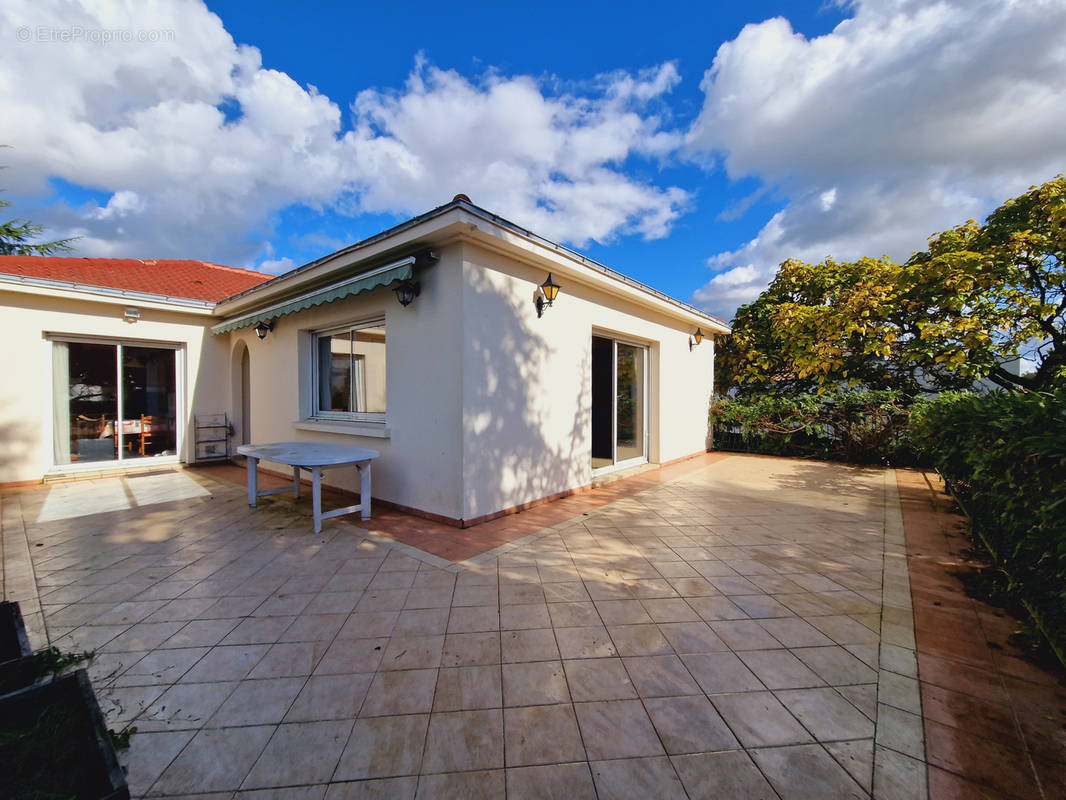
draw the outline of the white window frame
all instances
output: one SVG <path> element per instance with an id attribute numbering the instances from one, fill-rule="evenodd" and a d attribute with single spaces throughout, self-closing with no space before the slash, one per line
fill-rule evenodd
<path id="1" fill-rule="evenodd" d="M 341 412 L 320 409 L 321 395 L 321 368 L 319 352 L 319 341 L 321 337 L 378 327 L 386 329 L 385 355 L 386 359 L 386 382 L 388 373 L 388 337 L 385 317 L 376 318 L 354 322 L 323 329 L 310 331 L 310 372 L 311 376 L 310 419 L 317 420 L 370 422 L 384 424 L 386 420 L 388 400 L 387 385 L 386 389 L 386 412 Z"/>
<path id="2" fill-rule="evenodd" d="M 185 460 L 185 420 L 186 414 L 187 356 L 185 343 L 161 340 L 139 339 L 72 334 L 45 331 L 42 338 L 44 359 L 45 393 L 49 410 L 44 416 L 42 428 L 43 464 L 45 474 L 63 474 L 143 467 L 147 464 L 156 465 L 178 464 Z M 125 346 L 173 350 L 175 354 L 175 454 L 171 456 L 157 456 L 150 459 L 136 459 L 119 457 L 113 460 L 78 463 L 56 464 L 54 458 L 53 393 L 55 389 L 52 366 L 52 349 L 55 342 L 93 344 L 116 346 L 117 364 L 121 364 L 121 348 Z M 116 385 L 116 404 L 124 402 L 120 376 Z M 121 426 L 117 426 L 116 439 L 120 452 L 124 437 L 121 433 Z"/>
<path id="3" fill-rule="evenodd" d="M 643 455 L 621 461 L 617 461 L 617 400 L 613 397 L 611 407 L 612 456 L 612 463 L 592 470 L 592 476 L 596 477 L 651 462 L 651 433 L 650 404 L 652 343 L 609 331 L 593 328 L 590 336 L 611 341 L 611 380 L 612 392 L 617 392 L 617 353 L 619 344 L 638 348 L 642 353 L 643 393 Z"/>

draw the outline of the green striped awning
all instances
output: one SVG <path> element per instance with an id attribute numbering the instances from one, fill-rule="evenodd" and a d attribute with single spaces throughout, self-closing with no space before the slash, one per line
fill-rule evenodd
<path id="1" fill-rule="evenodd" d="M 227 320 L 212 327 L 212 333 L 217 335 L 271 320 L 287 314 L 294 313 L 399 281 L 411 279 L 417 258 L 412 256 L 401 261 L 386 265 L 274 305 Z"/>

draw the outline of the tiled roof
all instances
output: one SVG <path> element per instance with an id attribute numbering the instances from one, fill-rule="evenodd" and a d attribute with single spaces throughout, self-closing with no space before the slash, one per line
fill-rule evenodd
<path id="1" fill-rule="evenodd" d="M 262 273 L 196 260 L 153 260 L 0 255 L 0 273 L 4 274 L 145 293 L 169 297 L 216 302 L 259 285 L 273 277 Z"/>

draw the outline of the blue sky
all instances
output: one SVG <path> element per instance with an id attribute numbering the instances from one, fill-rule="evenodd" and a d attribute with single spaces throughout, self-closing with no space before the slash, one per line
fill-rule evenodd
<path id="1" fill-rule="evenodd" d="M 0 143 L 8 144 L 1 182 L 18 215 L 44 223 L 53 235 L 77 235 L 80 255 L 201 258 L 276 272 L 306 262 L 466 192 L 473 201 L 668 293 L 725 316 L 758 293 L 784 258 L 906 257 L 936 231 L 988 213 L 997 203 L 1062 170 L 1066 7 L 1050 0 L 1017 5 L 995 0 L 859 0 L 849 3 L 527 3 L 402 4 L 161 1 L 157 4 L 11 0 L 0 13 L 0 73 Z"/>
<path id="2" fill-rule="evenodd" d="M 463 4 L 461 13 L 442 3 L 413 3 L 399 16 L 393 4 L 331 3 L 297 9 L 285 2 L 268 2 L 253 11 L 246 2 L 209 2 L 238 42 L 252 43 L 262 51 L 264 66 L 282 70 L 302 84 L 312 84 L 331 99 L 348 101 L 366 87 L 402 87 L 419 53 L 436 66 L 474 79 L 493 69 L 504 75 L 531 75 L 560 86 L 592 82 L 600 74 L 617 70 L 636 70 L 674 61 L 683 77 L 670 96 L 669 110 L 676 125 L 690 124 L 700 113 L 703 96 L 698 84 L 721 42 L 735 37 L 746 24 L 784 15 L 807 37 L 827 33 L 846 16 L 841 7 L 825 2 L 676 3 L 667 8 L 645 2 L 527 3 L 472 2 Z M 727 221 L 717 218 L 734 200 L 756 191 L 757 180 L 730 181 L 720 169 L 703 169 L 676 162 L 661 164 L 634 156 L 626 169 L 661 184 L 680 186 L 694 195 L 688 211 L 666 238 L 647 241 L 639 235 L 621 235 L 608 242 L 581 242 L 580 252 L 686 301 L 707 276 L 705 262 L 710 254 L 733 248 L 753 237 L 782 202 L 766 198 L 744 217 Z M 314 229 L 340 240 L 363 238 L 403 219 L 404 215 L 372 214 L 351 218 L 295 207 L 282 215 L 277 251 L 302 262 L 322 254 L 320 250 L 293 240 Z M 371 41 L 361 41 L 364 32 L 375 32 Z"/>

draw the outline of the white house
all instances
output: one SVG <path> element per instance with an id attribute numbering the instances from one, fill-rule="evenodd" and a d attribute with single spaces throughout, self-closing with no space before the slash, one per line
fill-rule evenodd
<path id="1" fill-rule="evenodd" d="M 143 347 L 171 348 L 175 354 L 174 387 L 158 385 L 156 395 L 174 394 L 174 439 L 157 459 L 196 460 L 190 432 L 194 415 L 226 413 L 234 424 L 233 444 L 290 440 L 341 441 L 381 451 L 374 465 L 374 498 L 436 519 L 466 525 L 586 486 L 598 475 L 648 462 L 665 463 L 706 451 L 715 336 L 729 332 L 725 323 L 481 209 L 461 195 L 446 205 L 274 279 L 247 272 L 247 286 L 216 303 L 110 294 L 74 297 L 78 287 L 51 287 L 49 302 L 27 303 L 28 283 L 0 275 L 0 302 L 20 313 L 18 326 L 4 325 L 17 344 L 20 384 L 0 394 L 0 424 L 5 432 L 0 459 L 0 482 L 142 463 L 137 407 L 114 415 L 114 445 L 84 445 L 93 455 L 62 460 L 68 428 L 84 423 L 73 414 L 85 387 L 66 382 L 66 395 L 55 377 L 63 372 L 63 343 L 99 337 L 124 348 L 114 367 L 120 374 L 124 357 L 145 363 Z M 551 275 L 559 295 L 549 304 L 541 287 Z M 128 305 L 140 311 L 137 322 L 123 322 Z M 355 490 L 340 470 L 337 485 Z M 62 294 L 66 314 L 54 307 Z M 168 360 L 156 372 L 170 375 Z"/>

